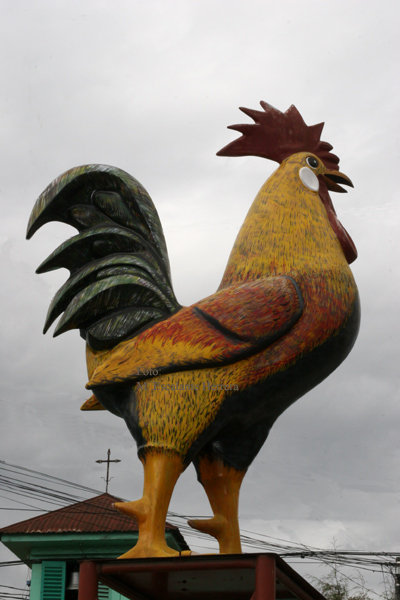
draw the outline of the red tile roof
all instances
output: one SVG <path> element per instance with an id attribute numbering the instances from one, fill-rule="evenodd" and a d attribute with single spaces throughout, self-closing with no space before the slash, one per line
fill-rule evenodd
<path id="1" fill-rule="evenodd" d="M 119 532 L 138 531 L 138 525 L 136 521 L 121 514 L 113 507 L 113 503 L 121 500 L 107 493 L 95 497 L 27 520 L 0 529 L 0 534 L 56 533 L 81 532 L 93 533 L 108 532 Z M 167 523 L 166 530 L 177 530 L 177 528 Z"/>

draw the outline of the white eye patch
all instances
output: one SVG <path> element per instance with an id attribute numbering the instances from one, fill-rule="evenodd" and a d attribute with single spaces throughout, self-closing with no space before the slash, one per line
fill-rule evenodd
<path id="1" fill-rule="evenodd" d="M 300 169 L 299 174 L 301 180 L 304 185 L 309 189 L 316 192 L 319 190 L 319 182 L 317 177 L 309 168 L 305 167 L 304 167 Z"/>

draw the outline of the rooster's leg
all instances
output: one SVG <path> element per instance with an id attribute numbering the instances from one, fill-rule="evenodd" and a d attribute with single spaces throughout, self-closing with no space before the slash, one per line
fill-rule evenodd
<path id="1" fill-rule="evenodd" d="M 198 477 L 205 490 L 214 514 L 213 518 L 205 520 L 188 520 L 189 525 L 195 529 L 213 536 L 217 539 L 220 547 L 220 553 L 225 554 L 241 553 L 240 530 L 239 532 L 238 516 L 239 494 L 242 481 L 246 471 L 239 471 L 232 467 L 227 466 L 218 458 L 211 460 L 207 455 L 198 459 L 197 466 Z"/>
<path id="2" fill-rule="evenodd" d="M 135 519 L 139 525 L 139 539 L 135 547 L 118 558 L 131 558 L 160 557 L 180 554 L 167 545 L 165 537 L 165 522 L 172 493 L 178 478 L 184 469 L 181 457 L 176 452 L 147 449 L 146 454 L 141 459 L 144 469 L 144 482 L 143 497 L 137 501 L 125 503 L 121 502 L 115 503 L 115 507 L 122 513 Z"/>

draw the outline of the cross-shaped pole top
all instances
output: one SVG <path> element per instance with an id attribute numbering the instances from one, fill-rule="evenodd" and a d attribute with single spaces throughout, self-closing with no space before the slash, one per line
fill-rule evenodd
<path id="1" fill-rule="evenodd" d="M 108 488 L 109 482 L 111 478 L 109 476 L 109 471 L 110 463 L 112 462 L 117 463 L 122 461 L 118 459 L 115 459 L 111 460 L 110 458 L 111 454 L 111 450 L 109 448 L 107 454 L 107 459 L 105 460 L 96 460 L 97 463 L 107 463 L 107 467 L 106 478 L 102 478 L 105 479 L 106 485 L 106 493 L 108 492 Z"/>

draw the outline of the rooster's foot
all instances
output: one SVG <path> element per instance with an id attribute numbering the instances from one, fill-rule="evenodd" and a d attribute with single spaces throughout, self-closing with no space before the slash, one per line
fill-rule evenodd
<path id="1" fill-rule="evenodd" d="M 136 501 L 130 502 L 115 502 L 114 507 L 121 513 L 135 520 L 139 523 L 144 521 L 149 511 L 146 501 L 142 497 L 142 499 Z"/>
<path id="2" fill-rule="evenodd" d="M 239 532 L 235 530 L 235 527 L 229 524 L 226 518 L 222 515 L 218 514 L 212 518 L 204 520 L 189 520 L 188 523 L 192 528 L 212 536 L 216 538 L 219 544 L 221 554 L 238 554 L 242 552 L 241 548 Z"/>
<path id="3" fill-rule="evenodd" d="M 162 540 L 156 540 L 144 529 L 141 534 L 138 543 L 131 549 L 117 558 L 124 559 L 155 557 L 169 557 L 183 555 L 190 555 L 190 551 L 179 552 L 169 546 Z M 139 524 L 145 522 L 148 514 L 148 503 L 143 498 L 134 502 L 116 502 L 114 505 L 118 511 L 127 516 L 136 520 Z"/>
<path id="4" fill-rule="evenodd" d="M 128 551 L 122 555 L 117 558 L 122 559 L 153 558 L 168 558 L 182 556 L 187 556 L 191 555 L 191 551 L 184 551 L 180 552 L 173 549 L 166 545 L 161 544 L 157 546 L 145 544 L 140 544 L 138 541 L 138 544 Z"/>
<path id="5" fill-rule="evenodd" d="M 188 520 L 188 524 L 193 528 L 201 532 L 212 536 L 218 539 L 220 537 L 227 525 L 226 519 L 222 515 L 217 515 L 212 518 L 202 520 L 198 519 L 194 519 Z"/>
<path id="6" fill-rule="evenodd" d="M 136 521 L 139 529 L 139 537 L 137 545 L 119 558 L 171 557 L 179 556 L 179 552 L 169 547 L 166 542 L 165 535 L 165 523 L 169 502 L 176 482 L 183 469 L 183 462 L 179 455 L 175 453 L 158 451 L 148 448 L 146 454 L 140 457 L 144 466 L 144 482 L 143 497 L 137 501 L 129 502 L 117 502 L 113 505 L 120 512 Z"/>

